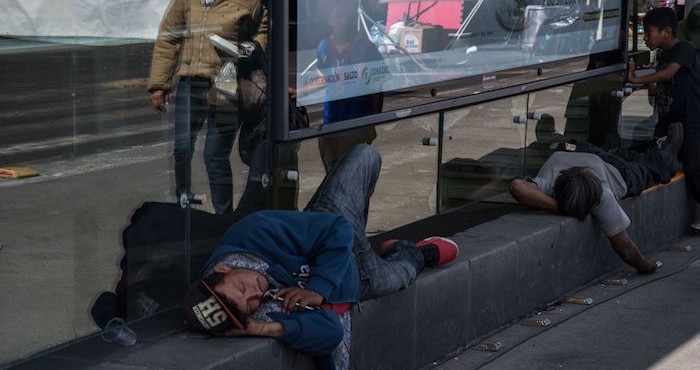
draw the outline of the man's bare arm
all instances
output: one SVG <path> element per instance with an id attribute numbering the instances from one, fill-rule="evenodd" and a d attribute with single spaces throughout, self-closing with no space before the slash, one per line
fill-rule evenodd
<path id="1" fill-rule="evenodd" d="M 636 77 L 636 67 L 635 63 L 633 59 L 629 60 L 628 77 L 628 82 L 637 84 L 641 84 L 660 83 L 665 82 L 671 80 L 681 67 L 679 63 L 671 63 L 663 69 L 654 73 L 644 76 Z"/>
<path id="2" fill-rule="evenodd" d="M 250 319 L 249 319 L 247 328 L 243 329 L 232 329 L 222 334 L 222 336 L 254 336 L 278 338 L 284 336 L 285 332 L 283 326 L 277 321 L 268 322 Z"/>
<path id="3" fill-rule="evenodd" d="M 656 262 L 645 258 L 639 249 L 629 236 L 625 230 L 615 235 L 608 237 L 613 249 L 624 262 L 636 269 L 639 273 L 648 274 L 652 273 L 656 270 L 657 266 Z"/>
<path id="4" fill-rule="evenodd" d="M 516 179 L 511 182 L 510 191 L 514 198 L 521 204 L 534 208 L 548 211 L 552 213 L 558 213 L 557 203 L 555 199 L 540 191 L 535 183 L 522 179 Z"/>

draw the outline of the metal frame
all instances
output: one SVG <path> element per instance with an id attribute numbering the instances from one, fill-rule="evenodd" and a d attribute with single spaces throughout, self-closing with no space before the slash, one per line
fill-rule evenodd
<path id="1" fill-rule="evenodd" d="M 449 98 L 437 102 L 418 105 L 414 107 L 381 113 L 335 123 L 331 125 L 323 125 L 290 132 L 287 125 L 289 114 L 288 100 L 289 74 L 289 3 L 283 0 L 270 9 L 271 19 L 270 35 L 271 39 L 270 53 L 275 58 L 269 58 L 271 75 L 269 94 L 271 114 L 269 115 L 271 131 L 271 139 L 276 142 L 285 142 L 303 140 L 360 127 L 375 125 L 428 114 L 438 113 L 532 92 L 612 73 L 625 71 L 625 64 L 623 63 L 596 69 L 572 73 L 531 82 L 454 98 Z M 621 26 L 625 31 L 619 45 L 626 54 L 627 25 L 629 20 L 627 1 L 621 0 Z M 541 65 L 529 65 L 515 70 L 538 70 Z M 568 59 L 547 64 L 565 65 L 573 61 Z"/>

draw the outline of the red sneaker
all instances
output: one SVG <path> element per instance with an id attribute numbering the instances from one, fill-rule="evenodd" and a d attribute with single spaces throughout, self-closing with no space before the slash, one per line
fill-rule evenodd
<path id="1" fill-rule="evenodd" d="M 380 257 L 384 257 L 384 256 L 395 243 L 399 241 L 399 239 L 390 239 L 381 243 L 380 247 L 377 251 L 377 253 Z"/>
<path id="2" fill-rule="evenodd" d="M 453 241 L 444 237 L 434 236 L 422 240 L 416 243 L 423 253 L 426 267 L 437 267 L 442 266 L 455 260 L 459 252 L 458 245 Z"/>

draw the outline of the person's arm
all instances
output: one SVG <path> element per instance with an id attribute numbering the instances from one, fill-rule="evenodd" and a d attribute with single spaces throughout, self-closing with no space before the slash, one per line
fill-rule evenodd
<path id="1" fill-rule="evenodd" d="M 510 185 L 510 191 L 514 198 L 521 204 L 534 208 L 548 211 L 555 214 L 559 213 L 556 200 L 548 195 L 539 190 L 536 184 L 523 179 L 514 179 Z"/>
<path id="2" fill-rule="evenodd" d="M 221 245 L 240 246 L 254 252 L 269 261 L 280 261 L 277 256 L 287 259 L 293 256 L 299 262 L 303 262 L 309 265 L 307 289 L 317 292 L 326 299 L 343 281 L 354 260 L 352 252 L 354 237 L 353 228 L 344 216 L 332 213 L 285 211 L 259 211 L 244 218 L 229 228 L 221 239 Z"/>
<path id="3" fill-rule="evenodd" d="M 289 347 L 290 349 L 315 356 L 327 355 L 332 352 L 342 340 L 344 332 L 343 326 L 335 313 L 327 310 L 318 309 L 313 311 L 293 312 L 288 314 L 282 313 L 269 313 L 268 316 L 277 322 L 283 327 L 284 333 L 279 339 Z"/>
<path id="4" fill-rule="evenodd" d="M 325 78 L 321 72 L 318 68 L 315 67 L 307 73 L 312 73 L 315 77 L 311 79 L 309 83 L 305 85 L 298 89 L 293 88 L 289 87 L 288 91 L 291 98 L 295 99 L 300 96 L 302 97 L 313 93 L 317 91 L 326 86 Z"/>
<path id="5" fill-rule="evenodd" d="M 265 52 L 267 51 L 268 40 L 269 22 L 269 13 L 267 7 L 260 2 L 255 12 L 255 17 L 258 22 L 258 26 L 257 31 L 253 37 L 253 41 L 260 47 L 260 51 Z"/>
<path id="6" fill-rule="evenodd" d="M 310 66 L 307 72 L 313 76 L 308 78 L 309 83 L 297 89 L 289 88 L 290 97 L 295 99 L 298 97 L 302 97 L 313 93 L 325 87 L 326 84 L 324 76 L 321 70 L 324 69 L 330 68 L 334 62 L 327 52 L 327 48 L 332 48 L 330 39 L 328 38 L 319 42 L 316 52 L 316 59 L 313 63 L 313 66 Z"/>
<path id="7" fill-rule="evenodd" d="M 609 240 L 613 249 L 624 262 L 636 269 L 639 273 L 646 274 L 652 273 L 656 270 L 657 266 L 655 261 L 652 261 L 645 258 L 635 243 L 630 238 L 626 231 L 621 232 L 608 237 Z"/>
<path id="8" fill-rule="evenodd" d="M 154 46 L 149 79 L 148 92 L 153 93 L 160 91 L 159 95 L 165 96 L 171 89 L 172 77 L 178 58 L 184 33 L 187 31 L 186 6 L 185 1 L 179 0 L 174 0 L 170 5 L 163 18 Z M 153 104 L 157 103 L 161 105 L 152 107 L 159 109 L 164 104 L 164 99 L 156 98 L 152 98 L 151 103 Z"/>
<path id="9" fill-rule="evenodd" d="M 354 235 L 352 227 L 345 217 L 336 214 L 318 213 L 313 216 L 312 223 L 315 227 L 310 232 L 314 235 L 315 243 L 308 252 L 310 264 L 310 278 L 307 288 L 318 293 L 327 299 L 333 291 L 339 287 L 353 258 L 352 249 L 354 242 Z"/>
<path id="10" fill-rule="evenodd" d="M 224 336 L 253 336 L 277 338 L 283 337 L 285 333 L 284 328 L 281 323 L 276 321 L 270 322 L 249 319 L 247 328 L 243 329 L 232 329 L 221 335 Z"/>
<path id="11" fill-rule="evenodd" d="M 635 72 L 636 66 L 634 60 L 630 59 L 628 69 L 628 82 L 636 84 L 641 84 L 662 83 L 671 80 L 681 67 L 681 65 L 674 62 L 670 63 L 663 69 L 654 73 L 644 76 L 637 77 Z"/>

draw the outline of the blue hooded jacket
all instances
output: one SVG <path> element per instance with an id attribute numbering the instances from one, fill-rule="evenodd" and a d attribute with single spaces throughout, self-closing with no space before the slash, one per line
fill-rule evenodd
<path id="1" fill-rule="evenodd" d="M 224 235 L 220 244 L 214 251 L 204 270 L 212 266 L 227 254 L 239 252 L 250 253 L 269 264 L 268 274 L 284 286 L 301 286 L 319 293 L 329 303 L 357 302 L 359 298 L 360 282 L 357 266 L 352 253 L 354 234 L 350 223 L 341 215 L 330 213 L 287 211 L 259 211 L 246 217 L 230 227 Z M 315 356 L 327 355 L 333 351 L 343 338 L 343 328 L 335 313 L 325 310 L 268 314 L 272 319 L 281 323 L 285 330 L 285 336 L 280 339 L 292 349 Z"/>

